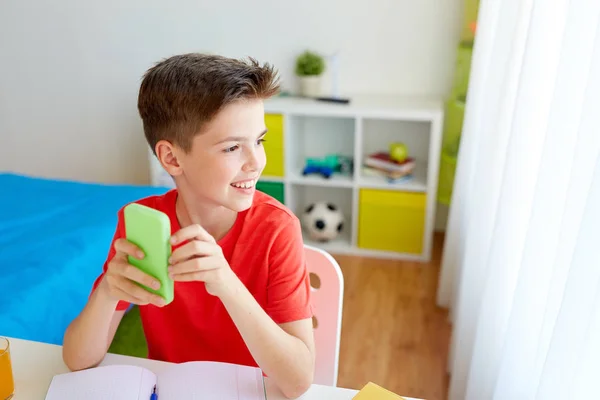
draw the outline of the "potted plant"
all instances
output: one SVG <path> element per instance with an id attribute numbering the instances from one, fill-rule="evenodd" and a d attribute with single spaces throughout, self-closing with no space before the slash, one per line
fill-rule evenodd
<path id="1" fill-rule="evenodd" d="M 301 95 L 309 97 L 317 97 L 321 95 L 321 76 L 325 68 L 325 62 L 323 57 L 319 54 L 307 50 L 298 56 L 296 62 L 296 75 L 298 76 L 300 84 L 300 91 Z"/>

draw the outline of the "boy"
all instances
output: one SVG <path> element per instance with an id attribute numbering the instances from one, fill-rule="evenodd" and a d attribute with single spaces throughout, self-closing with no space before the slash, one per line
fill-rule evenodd
<path id="1" fill-rule="evenodd" d="M 175 282 L 175 299 L 165 307 L 161 298 L 135 285 L 132 280 L 158 288 L 158 282 L 127 263 L 127 256 L 144 257 L 142 251 L 126 240 L 122 208 L 118 214 L 118 224 L 107 259 L 83 311 L 69 326 L 64 336 L 63 357 L 71 371 L 96 366 L 104 357 L 127 307 L 131 303 L 139 305 L 150 358 L 173 362 L 209 360 L 257 366 L 278 386 L 286 397 L 298 397 L 308 389 L 313 379 L 314 353 L 310 291 L 299 221 L 288 209 L 271 197 L 255 190 L 255 185 L 266 163 L 265 151 L 262 145 L 266 135 L 263 101 L 278 92 L 278 83 L 272 67 L 267 64 L 260 66 L 256 61 L 244 62 L 213 55 L 185 54 L 163 60 L 147 71 L 140 87 L 138 105 L 146 138 L 165 170 L 174 178 L 177 187 L 163 195 L 142 199 L 137 202 L 165 212 L 171 220 L 173 249 L 168 272 Z"/>

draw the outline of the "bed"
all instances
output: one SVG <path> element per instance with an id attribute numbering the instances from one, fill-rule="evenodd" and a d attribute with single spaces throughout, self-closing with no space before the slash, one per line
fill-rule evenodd
<path id="1" fill-rule="evenodd" d="M 61 345 L 65 329 L 85 305 L 93 282 L 101 271 L 116 225 L 116 212 L 126 203 L 146 196 L 163 193 L 168 189 L 163 187 L 96 184 L 38 178 L 8 173 L 0 173 L 0 335 L 9 336 Z"/>

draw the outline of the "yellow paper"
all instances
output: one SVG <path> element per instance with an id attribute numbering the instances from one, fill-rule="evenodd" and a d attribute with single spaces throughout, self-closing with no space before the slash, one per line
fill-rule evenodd
<path id="1" fill-rule="evenodd" d="M 353 398 L 353 400 L 405 400 L 404 398 L 376 384 L 372 382 L 368 382 Z"/>

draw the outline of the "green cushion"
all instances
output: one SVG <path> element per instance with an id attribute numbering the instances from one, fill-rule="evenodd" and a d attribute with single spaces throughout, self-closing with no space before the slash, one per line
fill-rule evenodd
<path id="1" fill-rule="evenodd" d="M 147 358 L 147 345 L 141 321 L 139 307 L 135 306 L 125 314 L 116 332 L 108 352 L 118 354 L 138 357 Z"/>

